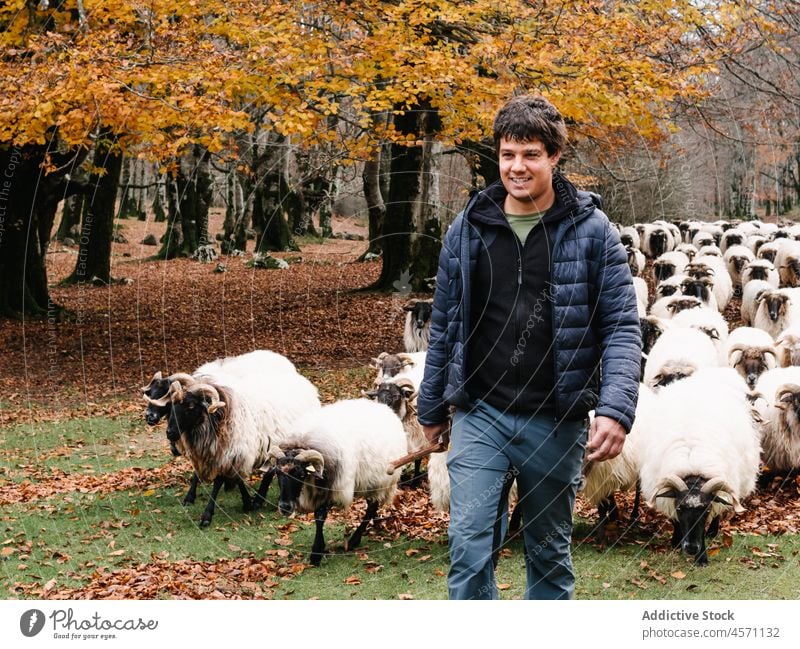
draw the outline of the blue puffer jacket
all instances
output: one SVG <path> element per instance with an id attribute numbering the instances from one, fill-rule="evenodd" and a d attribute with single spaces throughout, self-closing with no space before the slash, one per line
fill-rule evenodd
<path id="1" fill-rule="evenodd" d="M 641 352 L 641 337 L 634 290 L 626 254 L 617 233 L 599 207 L 599 197 L 575 190 L 570 186 L 577 206 L 557 224 L 551 258 L 551 279 L 555 373 L 555 403 L 557 419 L 582 419 L 593 407 L 597 414 L 617 420 L 628 432 L 632 426 L 638 394 Z M 431 335 L 424 376 L 418 398 L 418 419 L 423 424 L 440 424 L 448 419 L 448 404 L 464 409 L 470 408 L 470 397 L 465 390 L 466 346 L 470 316 L 470 279 L 474 273 L 482 238 L 480 223 L 469 222 L 469 211 L 481 195 L 476 193 L 449 228 L 440 254 L 431 325 Z"/>

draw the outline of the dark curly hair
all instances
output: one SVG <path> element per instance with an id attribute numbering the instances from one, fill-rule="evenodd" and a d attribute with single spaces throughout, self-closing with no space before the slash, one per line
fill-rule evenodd
<path id="1" fill-rule="evenodd" d="M 495 150 L 499 151 L 500 140 L 504 138 L 518 142 L 525 142 L 537 139 L 542 142 L 550 156 L 564 149 L 567 141 L 567 132 L 563 118 L 555 106 L 543 97 L 538 95 L 521 95 L 511 99 L 500 109 L 495 118 L 493 125 L 493 134 Z"/>

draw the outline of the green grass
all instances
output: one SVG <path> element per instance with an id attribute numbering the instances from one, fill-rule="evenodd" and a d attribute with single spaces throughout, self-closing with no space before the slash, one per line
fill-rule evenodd
<path id="1" fill-rule="evenodd" d="M 187 485 L 123 490 L 105 494 L 69 493 L 0 507 L 0 597 L 19 597 L 13 586 L 18 583 L 42 585 L 55 578 L 60 587 L 86 586 L 95 569 L 129 567 L 159 559 L 170 562 L 185 559 L 211 562 L 242 557 L 270 558 L 285 564 L 307 561 L 315 527 L 307 516 L 288 521 L 271 507 L 255 514 L 242 514 L 238 490 L 222 494 L 212 526 L 201 530 L 197 524 L 210 490 L 200 488 L 196 504 L 188 508 L 180 505 Z M 718 549 L 707 567 L 697 568 L 684 556 L 668 549 L 666 530 L 654 540 L 635 531 L 602 552 L 584 540 L 590 530 L 590 522 L 577 520 L 573 557 L 577 577 L 576 598 L 585 599 L 796 599 L 800 597 L 800 536 L 733 536 L 733 546 Z M 368 531 L 363 547 L 348 553 L 343 552 L 344 525 L 329 521 L 324 530 L 329 552 L 319 568 L 309 568 L 290 579 L 281 579 L 274 592 L 275 598 L 298 599 L 438 599 L 446 597 L 447 549 L 445 536 L 432 542 L 401 536 L 396 539 L 383 530 Z M 170 462 L 161 427 L 151 431 L 137 418 L 125 416 L 22 425 L 0 430 L 0 486 L 25 478 L 30 466 L 58 467 L 68 472 L 99 475 L 129 466 L 154 467 Z M 505 550 L 497 574 L 503 600 L 523 597 L 525 585 L 522 542 L 514 539 Z M 183 459 L 187 483 L 191 470 Z"/>

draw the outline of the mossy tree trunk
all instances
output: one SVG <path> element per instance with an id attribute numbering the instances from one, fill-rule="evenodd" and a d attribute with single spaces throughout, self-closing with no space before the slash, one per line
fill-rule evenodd
<path id="1" fill-rule="evenodd" d="M 111 248 L 118 190 L 122 167 L 122 157 L 117 147 L 113 133 L 105 129 L 99 134 L 93 161 L 94 166 L 106 170 L 104 175 L 93 174 L 88 181 L 92 192 L 86 197 L 82 219 L 78 258 L 73 272 L 64 282 L 69 283 L 80 283 L 90 281 L 111 282 Z"/>

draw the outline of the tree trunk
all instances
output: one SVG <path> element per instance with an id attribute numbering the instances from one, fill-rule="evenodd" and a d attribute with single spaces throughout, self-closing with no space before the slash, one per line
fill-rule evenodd
<path id="1" fill-rule="evenodd" d="M 75 270 L 64 282 L 68 283 L 80 283 L 91 281 L 111 282 L 111 266 L 110 262 L 114 220 L 116 213 L 116 199 L 122 167 L 122 156 L 115 148 L 114 135 L 109 131 L 102 131 L 99 136 L 94 155 L 94 166 L 104 168 L 106 173 L 102 176 L 92 174 L 89 185 L 94 189 L 85 201 L 78 257 Z"/>
<path id="2" fill-rule="evenodd" d="M 434 141 L 433 136 L 440 127 L 438 112 L 426 106 L 418 106 L 413 110 L 406 110 L 404 114 L 395 118 L 395 129 L 403 135 L 414 135 L 423 142 L 414 146 L 392 145 L 390 185 L 382 235 L 380 239 L 383 261 L 381 275 L 373 288 L 389 291 L 407 287 L 415 291 L 428 290 L 426 280 L 435 273 L 439 250 L 441 246 L 441 229 L 437 214 L 437 205 L 428 201 L 437 201 Z"/>
<path id="3" fill-rule="evenodd" d="M 162 241 L 162 247 L 158 256 L 165 259 L 183 256 L 191 256 L 199 247 L 210 244 L 208 229 L 208 213 L 212 192 L 212 185 L 208 167 L 208 154 L 202 147 L 194 145 L 191 156 L 183 156 L 174 178 L 167 179 L 168 188 L 169 224 Z"/>
<path id="4" fill-rule="evenodd" d="M 164 209 L 165 199 L 165 190 L 168 180 L 168 176 L 164 174 L 158 174 L 154 192 L 152 206 L 155 222 L 163 222 L 167 220 L 167 215 Z"/>
<path id="5" fill-rule="evenodd" d="M 74 228 L 79 228 L 84 202 L 85 196 L 81 194 L 77 194 L 66 198 L 63 202 L 61 221 L 54 239 L 62 241 L 66 238 L 72 238 L 76 240 L 79 238 L 79 234 L 76 235 L 73 231 Z"/>
<path id="6" fill-rule="evenodd" d="M 252 168 L 253 177 L 257 183 L 253 191 L 253 201 L 252 222 L 257 234 L 256 251 L 275 251 L 298 250 L 292 236 L 284 207 L 292 194 L 285 176 L 284 149 L 285 140 L 281 138 L 278 142 L 268 143 L 263 153 L 254 148 L 254 154 Z"/>
<path id="7" fill-rule="evenodd" d="M 83 189 L 76 183 L 67 183 L 60 174 L 43 175 L 41 169 L 47 150 L 43 147 L 28 146 L 21 148 L 0 146 L 0 314 L 16 318 L 26 318 L 55 313 L 60 317 L 63 310 L 50 302 L 46 269 L 44 260 L 59 201 Z M 50 158 L 58 166 L 68 166 L 67 158 L 72 158 L 74 163 L 75 151 L 67 155 L 56 154 Z"/>
<path id="8" fill-rule="evenodd" d="M 247 211 L 248 207 L 235 163 L 228 173 L 226 179 L 226 197 L 227 201 L 221 246 L 222 254 L 232 254 L 235 250 L 246 251 L 246 245 Z"/>

